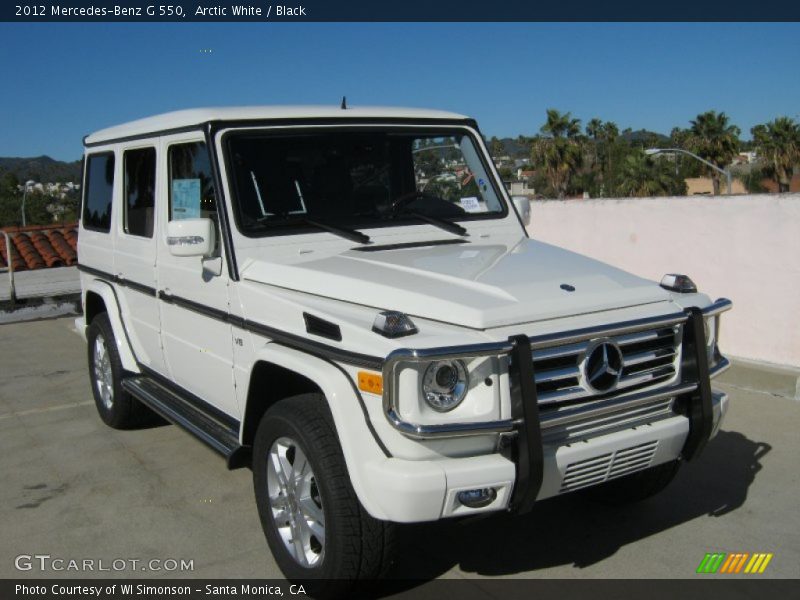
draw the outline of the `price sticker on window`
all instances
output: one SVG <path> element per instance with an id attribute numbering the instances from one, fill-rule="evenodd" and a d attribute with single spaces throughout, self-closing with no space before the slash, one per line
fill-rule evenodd
<path id="1" fill-rule="evenodd" d="M 477 197 L 464 197 L 460 199 L 460 204 L 463 209 L 468 213 L 474 213 L 485 212 L 485 208 L 482 207 Z"/>

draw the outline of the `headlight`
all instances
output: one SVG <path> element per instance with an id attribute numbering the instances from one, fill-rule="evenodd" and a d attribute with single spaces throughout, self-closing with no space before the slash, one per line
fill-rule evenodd
<path id="1" fill-rule="evenodd" d="M 432 362 L 426 369 L 422 379 L 422 393 L 426 402 L 430 407 L 439 412 L 447 412 L 457 407 L 461 402 L 466 394 L 468 386 L 468 375 L 467 370 L 463 362 L 459 360 L 445 360 Z"/>

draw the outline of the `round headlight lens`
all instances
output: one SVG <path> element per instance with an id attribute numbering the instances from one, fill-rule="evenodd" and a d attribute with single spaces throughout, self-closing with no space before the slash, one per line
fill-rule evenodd
<path id="1" fill-rule="evenodd" d="M 431 363 L 425 370 L 422 381 L 422 391 L 424 399 L 430 407 L 439 412 L 447 412 L 458 406 L 466 394 L 468 383 L 467 369 L 462 361 L 445 360 Z"/>

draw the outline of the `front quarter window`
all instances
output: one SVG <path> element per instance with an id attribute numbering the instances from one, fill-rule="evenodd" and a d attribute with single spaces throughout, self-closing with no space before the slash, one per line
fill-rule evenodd
<path id="1" fill-rule="evenodd" d="M 304 131 L 295 133 L 260 131 L 234 131 L 226 135 L 226 157 L 232 185 L 236 221 L 242 233 L 255 236 L 288 233 L 322 223 L 354 229 L 419 224 L 420 215 L 456 221 L 504 217 L 506 211 L 473 138 L 465 129 L 426 132 L 398 130 L 379 131 L 359 129 L 331 131 Z"/>

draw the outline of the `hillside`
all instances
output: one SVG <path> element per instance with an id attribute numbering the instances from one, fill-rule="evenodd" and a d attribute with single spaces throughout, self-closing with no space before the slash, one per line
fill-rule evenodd
<path id="1" fill-rule="evenodd" d="M 31 180 L 44 183 L 53 182 L 79 182 L 81 177 L 81 161 L 68 162 L 58 161 L 46 156 L 28 158 L 0 157 L 0 178 L 7 173 L 15 175 L 20 182 Z"/>

